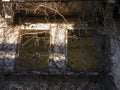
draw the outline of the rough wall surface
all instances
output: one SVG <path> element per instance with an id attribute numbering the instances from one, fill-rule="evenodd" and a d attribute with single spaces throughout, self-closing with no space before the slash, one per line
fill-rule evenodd
<path id="1" fill-rule="evenodd" d="M 6 21 L 2 17 L 1 15 L 0 18 L 0 23 L 1 21 L 0 26 L 0 55 L 1 53 L 0 60 L 1 60 L 0 67 L 1 71 L 14 71 L 14 64 L 16 56 L 16 51 L 18 43 L 18 39 L 20 35 L 19 36 L 20 32 L 19 34 L 20 27 L 8 26 Z M 52 65 L 53 67 L 55 63 L 57 67 L 61 69 L 65 69 L 67 61 L 66 63 L 67 49 L 66 48 L 67 42 L 67 36 L 66 38 L 67 34 L 66 25 L 62 24 L 58 25 L 56 24 L 54 25 L 49 25 L 49 29 L 51 34 L 50 37 L 51 35 L 50 40 L 51 38 L 50 43 L 51 49 L 50 56 L 50 60 L 51 58 L 54 62 L 54 64 L 50 62 L 50 68 Z"/>
<path id="2" fill-rule="evenodd" d="M 11 26 L 11 27 L 7 25 L 6 21 L 3 19 L 1 15 L 0 16 L 0 70 L 3 71 L 13 71 L 14 65 L 14 61 L 16 53 L 16 49 L 17 41 L 19 34 L 18 36 L 18 31 L 19 31 L 17 27 L 15 28 Z"/>
<path id="3" fill-rule="evenodd" d="M 118 89 L 119 90 L 120 90 L 120 43 L 119 39 L 120 41 L 120 36 L 118 36 L 116 35 L 115 37 L 111 38 L 111 52 L 112 54 L 111 59 L 113 64 L 112 69 L 112 71 L 114 79 L 115 84 Z"/>
<path id="4" fill-rule="evenodd" d="M 51 28 L 51 42 L 50 40 L 51 44 L 51 56 L 54 61 L 54 64 L 52 62 L 52 66 L 53 65 L 55 64 L 57 67 L 57 68 L 61 69 L 65 69 L 67 64 L 66 65 L 67 61 L 67 56 L 66 58 L 67 54 L 67 34 L 66 25 L 62 24 L 64 25 L 60 24 L 62 25 L 59 25 L 55 24 L 57 25 L 52 25 Z"/>
<path id="5" fill-rule="evenodd" d="M 49 67 L 53 69 L 57 68 L 55 69 L 65 70 L 68 66 L 68 61 L 67 58 L 68 60 L 67 52 L 68 54 L 67 47 L 68 43 L 67 38 L 68 40 L 67 33 L 68 29 L 67 31 L 68 26 L 70 29 L 69 25 L 65 24 L 46 24 L 41 26 L 41 23 L 38 28 L 38 30 L 42 30 L 47 29 L 45 30 L 50 30 L 50 59 L 49 57 L 50 61 L 48 67 Z M 4 61 L 4 66 L 5 68 L 7 64 L 7 68 L 9 65 L 9 69 L 12 70 L 14 69 L 14 63 L 16 52 L 16 48 L 18 43 L 19 33 L 20 28 L 16 27 L 8 26 L 5 20 L 1 17 L 1 22 L 4 22 L 2 23 L 1 24 L 1 28 L 2 26 L 1 32 L 0 34 L 2 38 L 0 39 L 1 41 L 1 47 L 4 48 L 0 51 L 3 52 L 8 56 L 5 56 L 3 55 L 4 58 L 1 57 L 1 68 L 3 68 L 3 59 Z M 28 29 L 26 25 L 23 30 L 27 30 Z M 35 29 L 29 28 L 29 29 L 33 30 Z M 34 24 L 34 26 L 38 26 L 36 25 Z M 34 61 L 33 59 L 33 63 L 34 65 Z M 71 24 L 70 26 L 72 26 Z M 6 28 L 3 28 L 4 27 Z M 22 30 L 22 27 L 21 28 Z"/>

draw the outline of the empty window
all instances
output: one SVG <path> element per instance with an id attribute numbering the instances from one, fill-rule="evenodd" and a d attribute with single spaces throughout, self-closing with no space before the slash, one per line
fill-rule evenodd
<path id="1" fill-rule="evenodd" d="M 50 49 L 50 34 L 49 30 L 42 30 L 36 31 L 38 30 L 34 31 L 30 30 L 24 30 L 26 31 L 22 31 L 22 35 L 19 49 L 19 57 L 17 67 L 18 69 L 33 70 L 39 70 L 43 69 L 42 70 L 47 68 L 48 66 L 49 53 Z"/>
<path id="2" fill-rule="evenodd" d="M 79 71 L 98 71 L 99 67 L 98 59 L 98 55 L 97 48 L 95 42 L 96 42 L 95 39 L 95 35 L 97 31 L 96 29 L 79 29 L 75 30 L 69 30 L 68 33 L 68 62 L 69 66 L 72 70 Z"/>

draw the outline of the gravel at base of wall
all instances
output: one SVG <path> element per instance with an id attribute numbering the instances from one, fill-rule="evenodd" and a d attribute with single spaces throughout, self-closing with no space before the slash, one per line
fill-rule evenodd
<path id="1" fill-rule="evenodd" d="M 24 76 L 20 77 L 14 76 L 16 77 L 10 77 L 10 76 L 6 78 L 1 82 L 0 83 L 0 90 L 100 90 L 99 83 L 98 84 L 99 80 L 98 79 L 94 77 L 95 78 L 81 77 L 75 77 L 63 76 L 65 77 L 57 76 L 49 76 L 33 77 L 35 76 L 26 77 Z"/>

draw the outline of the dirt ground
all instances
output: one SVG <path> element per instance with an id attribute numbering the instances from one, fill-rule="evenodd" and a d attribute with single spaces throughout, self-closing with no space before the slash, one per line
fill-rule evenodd
<path id="1" fill-rule="evenodd" d="M 80 77 L 76 76 L 78 77 L 72 76 L 7 76 L 3 78 L 2 78 L 0 82 L 0 90 L 101 90 L 99 84 L 99 79 L 98 81 L 97 77 Z"/>

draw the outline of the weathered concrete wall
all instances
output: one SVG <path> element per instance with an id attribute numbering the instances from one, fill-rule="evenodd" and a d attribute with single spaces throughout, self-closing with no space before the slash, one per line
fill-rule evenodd
<path id="1" fill-rule="evenodd" d="M 13 71 L 14 65 L 14 61 L 16 53 L 16 49 L 17 41 L 19 34 L 18 36 L 19 28 L 17 27 L 8 26 L 6 21 L 3 19 L 1 15 L 0 16 L 0 71 Z"/>
<path id="2" fill-rule="evenodd" d="M 26 20 L 26 22 L 22 25 L 18 27 L 16 27 L 8 26 L 5 20 L 1 17 L 1 20 L 3 20 L 1 24 L 2 30 L 1 28 L 1 32 L 0 34 L 2 35 L 1 42 L 1 46 L 4 48 L 0 51 L 5 53 L 5 55 L 10 54 L 8 58 L 8 55 L 6 59 L 6 57 L 2 58 L 1 59 L 1 69 L 3 66 L 2 62 L 4 59 L 4 65 L 10 64 L 8 68 L 6 69 L 14 70 L 14 64 L 16 52 L 16 48 L 18 43 L 19 33 L 20 28 L 22 30 L 49 30 L 50 32 L 50 55 L 48 59 L 49 59 L 49 61 L 48 68 L 52 68 L 49 70 L 53 70 L 54 72 L 54 69 L 59 71 L 60 70 L 64 70 L 68 68 L 68 54 L 67 56 L 68 50 L 67 51 L 68 40 L 67 42 L 68 38 L 67 36 L 68 29 L 72 29 L 75 30 L 73 29 L 80 27 L 78 26 L 79 27 L 74 27 L 74 24 L 57 23 L 40 23 L 36 22 L 38 23 L 32 22 L 35 20 L 31 19 L 29 20 L 34 20 L 31 22 Z M 2 27 L 6 27 L 5 29 Z M 72 42 L 72 44 L 76 44 L 74 43 Z M 33 63 L 34 65 L 34 61 L 33 59 Z M 79 60 L 81 60 L 80 57 Z M 35 63 L 34 67 L 36 65 Z M 86 42 L 85 39 L 84 41 Z M 73 51 L 72 53 L 74 53 Z M 78 51 L 77 53 L 79 53 Z M 12 56 L 12 58 L 10 57 Z M 77 58 L 76 56 L 75 58 Z M 38 63 L 37 65 L 39 65 Z M 90 65 L 92 65 L 91 63 Z M 12 52 L 12 55 L 11 54 Z"/>
<path id="3" fill-rule="evenodd" d="M 51 41 L 50 39 L 51 45 L 51 55 L 49 56 L 51 56 L 53 61 L 55 62 L 50 64 L 54 65 L 54 63 L 57 67 L 57 68 L 65 70 L 63 69 L 66 69 L 67 63 L 67 28 L 66 30 L 67 26 L 63 24 L 59 25 L 61 24 L 56 25 L 58 24 L 54 25 L 51 25 Z"/>
<path id="4" fill-rule="evenodd" d="M 28 29 L 26 26 L 21 27 L 17 26 L 19 27 L 10 26 L 2 16 L 0 16 L 0 55 L 1 53 L 0 58 L 0 67 L 1 71 L 13 71 L 14 69 L 14 64 L 16 56 L 16 50 L 18 42 L 18 39 L 20 35 L 19 30 L 21 29 L 25 30 Z M 49 36 L 51 36 L 50 40 L 51 52 L 50 59 L 54 61 L 55 61 L 56 65 L 60 68 L 65 68 L 66 66 L 66 61 L 67 51 L 66 47 L 67 43 L 67 32 L 66 28 L 70 26 L 69 25 L 63 24 L 58 24 L 60 25 L 56 24 L 48 24 L 46 25 L 42 24 L 37 27 L 37 26 L 37 23 L 35 26 L 35 23 L 32 27 L 34 28 L 29 28 L 33 30 L 36 26 L 38 30 L 43 30 L 45 29 L 50 30 L 51 35 Z M 26 28 L 23 28 L 24 27 Z"/>
<path id="5" fill-rule="evenodd" d="M 53 71 L 56 69 L 60 69 L 65 70 L 67 65 L 67 29 L 69 26 L 69 25 L 65 24 L 58 24 L 56 23 L 52 24 L 44 23 L 46 24 L 42 23 L 36 23 L 35 25 L 35 21 L 34 23 L 20 28 L 23 30 L 30 30 L 28 31 L 33 30 L 37 30 L 35 31 L 39 30 L 43 31 L 41 30 L 50 30 L 48 31 L 50 34 L 50 55 L 48 59 L 49 59 L 49 63 L 48 68 L 52 68 L 52 72 Z M 72 26 L 70 23 L 71 28 Z"/>
<path id="6" fill-rule="evenodd" d="M 120 90 L 120 36 L 119 35 L 115 35 L 117 36 L 112 37 L 110 41 L 111 41 L 111 58 L 113 66 L 112 67 L 112 72 L 114 79 L 115 84 L 118 89 L 119 90 Z"/>

